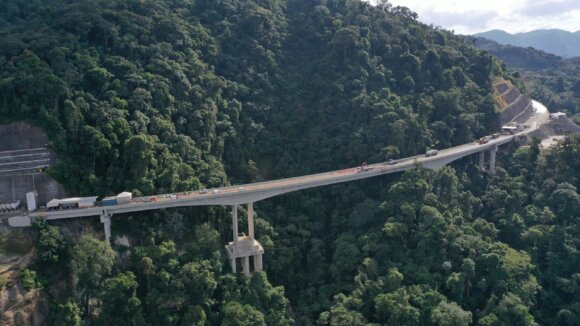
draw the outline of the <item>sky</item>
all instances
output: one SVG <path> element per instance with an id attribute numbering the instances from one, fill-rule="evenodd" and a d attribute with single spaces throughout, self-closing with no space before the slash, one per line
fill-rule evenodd
<path id="1" fill-rule="evenodd" d="M 406 6 L 419 15 L 419 21 L 452 30 L 457 34 L 472 34 L 495 29 L 501 29 L 511 33 L 525 32 L 538 29 L 560 29 L 572 32 L 580 31 L 580 0 L 388 0 L 394 6 Z M 370 0 L 372 4 L 378 0 Z"/>

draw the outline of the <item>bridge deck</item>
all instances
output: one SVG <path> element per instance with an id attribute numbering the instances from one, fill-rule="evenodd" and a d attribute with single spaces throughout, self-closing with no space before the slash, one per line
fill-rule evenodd
<path id="1" fill-rule="evenodd" d="M 426 157 L 422 155 L 401 159 L 392 164 L 386 162 L 370 165 L 365 171 L 361 171 L 356 167 L 297 177 L 219 188 L 211 190 L 206 193 L 194 192 L 177 193 L 175 197 L 168 194 L 136 198 L 130 203 L 121 205 L 75 209 L 49 212 L 33 212 L 28 217 L 40 217 L 48 219 L 58 219 L 100 215 L 104 216 L 108 215 L 175 207 L 211 205 L 235 205 L 253 202 L 294 191 L 327 185 L 340 183 L 408 170 L 419 164 L 432 169 L 437 169 L 453 161 L 472 154 L 493 149 L 500 145 L 510 142 L 517 137 L 526 135 L 534 131 L 548 120 L 547 110 L 541 110 L 528 120 L 529 128 L 515 135 L 505 135 L 481 145 L 474 142 L 442 150 L 436 156 Z M 534 106 L 541 106 L 539 102 L 533 101 Z M 155 197 L 155 201 L 151 201 L 151 197 Z"/>

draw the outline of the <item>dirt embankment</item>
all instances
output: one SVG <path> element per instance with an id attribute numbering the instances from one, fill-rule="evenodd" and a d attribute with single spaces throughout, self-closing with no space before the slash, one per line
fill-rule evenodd
<path id="1" fill-rule="evenodd" d="M 46 325 L 46 318 L 49 312 L 49 308 L 47 302 L 37 290 L 28 291 L 24 289 L 18 278 L 19 271 L 29 265 L 33 258 L 32 239 L 28 230 L 20 229 L 10 229 L 5 226 L 0 226 L 0 325 L 22 325 L 26 326 L 31 325 Z"/>
<path id="2" fill-rule="evenodd" d="M 519 89 L 513 85 L 510 81 L 499 79 L 494 83 L 494 97 L 497 109 L 500 111 L 500 122 L 502 126 L 519 117 L 533 114 L 532 113 L 532 103 L 529 97 L 520 93 Z"/>
<path id="3" fill-rule="evenodd" d="M 520 93 L 518 89 L 509 81 L 499 79 L 494 82 L 494 97 L 497 109 L 500 111 L 500 122 L 502 126 L 510 122 L 523 123 L 535 114 L 533 105 L 529 97 Z M 565 116 L 561 116 L 548 122 L 540 128 L 529 135 L 531 137 L 536 137 L 545 140 L 551 139 L 553 141 L 545 144 L 552 143 L 558 137 L 574 133 L 580 133 L 580 127 L 571 120 Z"/>
<path id="4" fill-rule="evenodd" d="M 576 125 L 573 121 L 566 117 L 562 116 L 555 120 L 551 120 L 536 131 L 531 134 L 530 136 L 539 138 L 543 139 L 555 136 L 564 136 L 570 134 L 576 133 L 580 133 L 580 126 Z"/>
<path id="5" fill-rule="evenodd" d="M 0 317 L 0 324 L 8 326 L 37 326 L 46 325 L 49 312 L 49 304 L 37 290 L 27 291 L 17 282 L 1 292 L 0 293 L 0 305 L 2 308 L 2 313 Z"/>

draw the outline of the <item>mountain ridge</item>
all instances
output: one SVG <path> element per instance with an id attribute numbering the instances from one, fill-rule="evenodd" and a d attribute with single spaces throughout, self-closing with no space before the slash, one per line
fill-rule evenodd
<path id="1" fill-rule="evenodd" d="M 580 31 L 572 32 L 556 29 L 542 29 L 519 33 L 512 34 L 499 29 L 494 29 L 489 31 L 475 34 L 473 35 L 477 37 L 483 37 L 497 42 L 504 45 L 511 45 L 523 47 L 531 47 L 561 56 L 567 58 L 580 56 Z"/>

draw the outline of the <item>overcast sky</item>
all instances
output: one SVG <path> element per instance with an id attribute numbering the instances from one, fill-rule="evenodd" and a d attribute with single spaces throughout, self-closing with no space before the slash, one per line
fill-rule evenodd
<path id="1" fill-rule="evenodd" d="M 493 29 L 501 29 L 511 33 L 525 32 L 537 29 L 547 29 L 556 28 L 573 32 L 580 30 L 580 0 L 389 0 L 390 4 L 409 7 L 413 11 L 417 13 L 421 22 L 442 27 L 449 30 L 454 30 L 456 34 L 472 34 Z M 377 0 L 369 0 L 375 4 Z"/>

